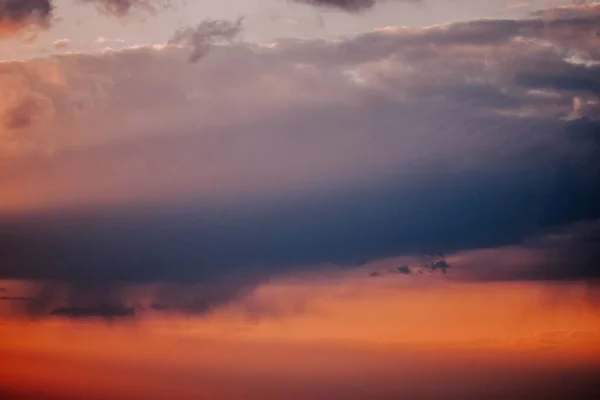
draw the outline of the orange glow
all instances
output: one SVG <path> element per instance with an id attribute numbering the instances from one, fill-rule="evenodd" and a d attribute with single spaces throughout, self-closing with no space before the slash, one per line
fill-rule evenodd
<path id="1" fill-rule="evenodd" d="M 600 366 L 600 321 L 597 310 L 585 300 L 585 286 L 530 283 L 508 284 L 463 284 L 425 281 L 417 287 L 389 279 L 349 278 L 342 283 L 314 282 L 282 282 L 261 286 L 249 299 L 217 310 L 206 316 L 185 316 L 172 313 L 148 313 L 135 320 L 110 324 L 100 321 L 75 322 L 61 319 L 27 320 L 5 320 L 1 326 L 0 356 L 12 368 L 0 370 L 2 389 L 14 392 L 27 388 L 27 393 L 50 393 L 89 399 L 87 391 L 112 398 L 161 398 L 172 395 L 182 399 L 215 398 L 241 399 L 244 393 L 298 393 L 288 386 L 303 380 L 324 376 L 343 393 L 342 381 L 371 382 L 394 391 L 394 374 L 412 377 L 409 392 L 419 393 L 427 388 L 427 375 L 453 369 L 454 379 L 442 385 L 476 385 L 467 372 L 475 364 L 491 375 L 496 368 L 501 376 L 513 369 L 537 377 L 567 368 L 589 371 Z M 277 309 L 260 309 L 266 302 L 279 305 Z M 481 371 L 483 381 L 493 379 Z M 314 390 L 325 383 L 316 380 Z M 560 302 L 551 301 L 560 292 Z"/>

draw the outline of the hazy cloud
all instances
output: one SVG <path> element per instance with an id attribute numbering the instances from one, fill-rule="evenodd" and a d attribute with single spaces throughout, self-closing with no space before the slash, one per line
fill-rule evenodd
<path id="1" fill-rule="evenodd" d="M 0 296 L 0 301 L 29 301 L 30 299 L 29 297 L 17 296 Z"/>
<path id="2" fill-rule="evenodd" d="M 77 0 L 77 1 L 90 4 L 96 7 L 101 12 L 107 15 L 119 17 L 123 17 L 135 10 L 152 13 L 156 12 L 161 9 L 167 8 L 171 6 L 173 0 Z"/>
<path id="3" fill-rule="evenodd" d="M 49 24 L 53 8 L 51 0 L 0 0 L 0 36 L 14 33 L 28 26 L 33 25 L 45 27 Z"/>
<path id="4" fill-rule="evenodd" d="M 132 317 L 136 314 L 134 308 L 127 307 L 121 304 L 101 304 L 96 306 L 84 307 L 58 307 L 53 309 L 49 314 L 53 316 L 75 318 L 89 318 L 98 317 L 106 319 L 128 317 Z"/>
<path id="5" fill-rule="evenodd" d="M 68 48 L 71 42 L 70 39 L 69 39 L 63 38 L 65 39 L 59 39 L 54 41 L 53 44 L 56 49 L 64 49 Z"/>

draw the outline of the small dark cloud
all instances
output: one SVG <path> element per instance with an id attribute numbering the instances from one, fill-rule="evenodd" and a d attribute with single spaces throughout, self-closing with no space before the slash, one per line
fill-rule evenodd
<path id="1" fill-rule="evenodd" d="M 378 272 L 374 271 L 375 272 L 372 272 L 368 275 L 371 277 L 378 277 L 382 276 L 382 274 Z"/>
<path id="2" fill-rule="evenodd" d="M 444 260 L 440 260 L 433 262 L 430 264 L 430 268 L 433 273 L 437 270 L 439 270 L 445 274 L 450 267 L 450 265 Z"/>
<path id="3" fill-rule="evenodd" d="M 98 317 L 107 319 L 129 317 L 133 317 L 135 314 L 135 308 L 127 307 L 121 304 L 100 304 L 95 306 L 83 307 L 58 307 L 51 310 L 50 315 L 54 316 L 74 318 L 87 318 Z"/>
<path id="4" fill-rule="evenodd" d="M 408 266 L 404 265 L 405 266 L 400 266 L 393 269 L 392 272 L 401 274 L 408 275 L 412 274 L 412 270 Z"/>
<path id="5" fill-rule="evenodd" d="M 210 51 L 210 47 L 214 44 L 221 41 L 231 41 L 237 37 L 242 31 L 242 24 L 243 20 L 241 18 L 233 22 L 224 20 L 206 20 L 193 27 L 188 27 L 177 30 L 169 43 L 171 44 L 186 45 L 192 48 L 189 58 L 190 62 L 195 63 L 205 56 Z"/>

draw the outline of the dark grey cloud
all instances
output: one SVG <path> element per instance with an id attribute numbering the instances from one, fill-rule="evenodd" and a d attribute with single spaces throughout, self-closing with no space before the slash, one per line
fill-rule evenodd
<path id="1" fill-rule="evenodd" d="M 51 0 L 0 0 L 0 36 L 3 32 L 4 28 L 10 32 L 32 24 L 36 25 L 45 26 L 49 24 L 51 18 L 53 7 Z"/>
<path id="2" fill-rule="evenodd" d="M 449 267 L 451 266 L 444 260 L 440 260 L 433 262 L 430 264 L 430 268 L 432 272 L 439 270 L 443 273 L 446 273 Z"/>
<path id="3" fill-rule="evenodd" d="M 233 22 L 224 20 L 206 20 L 193 27 L 188 27 L 177 30 L 169 43 L 172 44 L 184 44 L 192 48 L 189 58 L 190 62 L 194 63 L 198 61 L 208 53 L 212 45 L 220 41 L 231 41 L 241 34 L 242 30 L 242 19 Z"/>

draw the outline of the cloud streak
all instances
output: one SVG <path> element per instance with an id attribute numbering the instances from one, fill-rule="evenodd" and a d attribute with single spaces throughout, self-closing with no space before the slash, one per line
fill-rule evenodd
<path id="1" fill-rule="evenodd" d="M 106 15 L 118 17 L 123 17 L 131 13 L 132 11 L 137 10 L 150 13 L 154 13 L 161 9 L 169 8 L 172 4 L 172 0 L 76 0 L 80 2 L 92 5 L 101 12 Z"/>
<path id="2" fill-rule="evenodd" d="M 293 0 L 295 2 L 322 8 L 336 9 L 352 13 L 360 13 L 368 11 L 378 4 L 388 2 L 393 2 L 394 0 Z M 416 3 L 423 0 L 395 0 L 399 2 Z"/>

